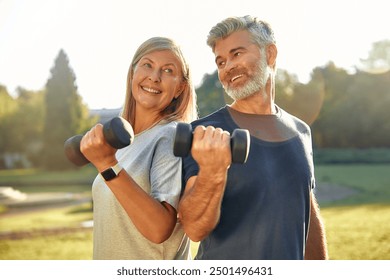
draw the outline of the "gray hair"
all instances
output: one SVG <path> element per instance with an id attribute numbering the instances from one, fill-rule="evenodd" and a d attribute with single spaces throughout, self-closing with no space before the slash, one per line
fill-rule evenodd
<path id="1" fill-rule="evenodd" d="M 222 21 L 213 27 L 210 31 L 207 40 L 207 44 L 212 48 L 213 52 L 217 41 L 224 38 L 237 31 L 243 30 L 247 30 L 249 32 L 254 44 L 257 44 L 262 51 L 265 47 L 271 44 L 276 44 L 274 33 L 271 27 L 267 22 L 263 21 L 251 16 L 247 15 L 242 17 L 230 17 Z"/>

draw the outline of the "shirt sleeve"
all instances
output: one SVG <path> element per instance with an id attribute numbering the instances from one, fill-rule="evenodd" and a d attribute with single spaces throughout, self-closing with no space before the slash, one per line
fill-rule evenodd
<path id="1" fill-rule="evenodd" d="M 183 185 L 184 183 L 183 189 L 185 186 L 185 185 L 190 177 L 195 176 L 197 176 L 199 169 L 198 165 L 191 155 L 189 154 L 187 157 L 183 158 Z"/>
<path id="2" fill-rule="evenodd" d="M 168 203 L 176 209 L 179 201 L 181 191 L 182 159 L 173 155 L 173 150 L 174 126 L 167 126 L 167 129 L 162 130 L 160 138 L 157 142 L 154 150 L 150 173 L 151 191 L 151 196 L 161 202 L 164 201 Z"/>

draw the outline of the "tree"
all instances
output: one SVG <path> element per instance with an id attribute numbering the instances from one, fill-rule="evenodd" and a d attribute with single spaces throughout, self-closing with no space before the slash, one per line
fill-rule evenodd
<path id="1" fill-rule="evenodd" d="M 312 126 L 313 138 L 317 147 L 322 148 L 382 148 L 389 147 L 390 127 L 388 120 L 390 117 L 390 112 L 388 109 L 390 106 L 390 72 L 375 74 L 359 71 L 354 74 L 349 74 L 343 69 L 337 68 L 333 63 L 329 63 L 326 67 L 316 68 L 313 72 L 317 75 L 322 75 L 325 87 L 325 93 L 323 105 L 319 116 Z"/>
<path id="2" fill-rule="evenodd" d="M 41 158 L 42 146 L 42 136 L 44 121 L 44 90 L 36 91 L 32 91 L 19 87 L 17 89 L 18 96 L 16 100 L 19 109 L 13 114 L 12 121 L 13 129 L 10 134 L 12 135 L 13 142 L 15 146 L 15 151 L 25 156 L 33 166 L 37 166 Z"/>
<path id="3" fill-rule="evenodd" d="M 71 167 L 64 155 L 63 145 L 66 139 L 73 135 L 83 132 L 87 126 L 92 124 L 93 120 L 88 117 L 88 110 L 82 102 L 81 98 L 77 91 L 76 80 L 75 74 L 70 67 L 68 58 L 62 49 L 55 60 L 54 66 L 51 70 L 51 76 L 48 80 L 46 86 L 46 91 L 45 100 L 46 110 L 43 137 L 43 166 L 49 169 L 65 169 Z"/>
<path id="4" fill-rule="evenodd" d="M 13 142 L 11 137 L 9 137 L 9 133 L 13 130 L 12 123 L 12 116 L 17 109 L 17 104 L 13 97 L 9 94 L 5 86 L 0 85 L 0 169 L 5 167 L 4 158 L 4 153 L 12 151 Z"/>
<path id="5" fill-rule="evenodd" d="M 219 80 L 217 71 L 213 72 L 215 73 L 209 74 L 205 74 L 203 78 L 201 86 L 196 89 L 197 97 L 197 103 L 200 117 L 205 116 L 228 104 L 232 102 L 232 99 L 225 93 Z"/>
<path id="6" fill-rule="evenodd" d="M 372 48 L 369 53 L 368 57 L 366 59 L 362 59 L 360 60 L 362 64 L 363 65 L 362 70 L 372 73 L 382 73 L 390 70 L 390 40 L 382 40 L 384 41 L 379 41 L 372 44 Z"/>
<path id="7" fill-rule="evenodd" d="M 279 69 L 276 76 L 276 94 L 275 99 L 276 103 L 282 108 L 310 125 L 315 121 L 319 114 L 323 100 L 324 94 L 324 86 L 322 76 L 315 75 L 313 74 L 311 81 L 307 84 L 303 84 L 299 82 L 297 77 L 289 73 L 285 70 Z"/>

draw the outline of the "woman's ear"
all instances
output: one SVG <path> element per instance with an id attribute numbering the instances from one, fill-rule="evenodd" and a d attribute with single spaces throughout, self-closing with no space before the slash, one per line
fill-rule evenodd
<path id="1" fill-rule="evenodd" d="M 176 99 L 183 93 L 187 85 L 188 84 L 184 82 L 183 81 L 180 85 L 178 90 L 174 97 Z"/>

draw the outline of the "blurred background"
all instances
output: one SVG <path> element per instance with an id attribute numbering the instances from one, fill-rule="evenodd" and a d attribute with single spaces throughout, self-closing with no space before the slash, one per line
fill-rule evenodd
<path id="1" fill-rule="evenodd" d="M 67 138 L 84 132 L 98 122 L 104 122 L 119 114 L 124 101 L 127 71 L 134 51 L 143 41 L 153 36 L 168 36 L 176 40 L 182 47 L 190 65 L 197 92 L 200 117 L 204 116 L 230 102 L 219 83 L 212 53 L 205 43 L 209 29 L 221 20 L 229 16 L 253 15 L 270 22 L 274 27 L 278 46 L 276 103 L 281 107 L 305 121 L 312 129 L 317 186 L 316 191 L 325 223 L 331 259 L 356 259 L 390 260 L 390 34 L 388 30 L 390 23 L 383 1 L 280 1 L 215 1 L 207 3 L 196 3 L 176 0 L 143 2 L 123 1 L 0 0 L 0 259 L 92 259 L 92 215 L 91 184 L 97 173 L 91 165 L 76 169 L 64 156 L 63 144 Z M 193 254 L 198 246 L 193 243 Z"/>

